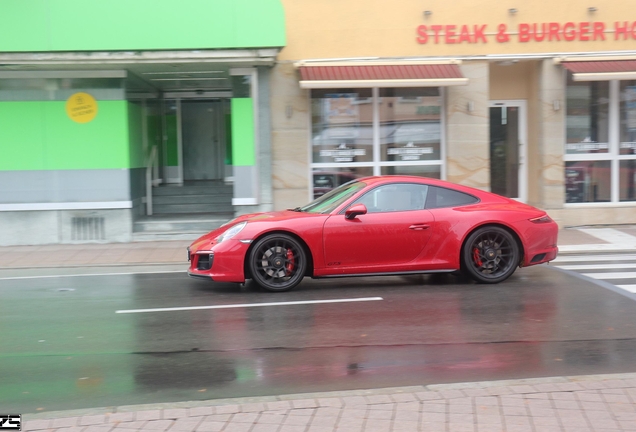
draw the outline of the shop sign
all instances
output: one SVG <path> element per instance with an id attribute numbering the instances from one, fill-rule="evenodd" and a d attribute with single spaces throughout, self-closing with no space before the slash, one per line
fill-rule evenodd
<path id="1" fill-rule="evenodd" d="M 408 142 L 404 147 L 392 148 L 387 149 L 387 155 L 395 155 L 400 156 L 402 161 L 413 161 L 420 160 L 422 155 L 427 154 L 433 154 L 433 147 L 416 147 L 412 142 Z"/>
<path id="2" fill-rule="evenodd" d="M 366 156 L 366 149 L 361 149 L 349 148 L 343 142 L 337 149 L 329 150 L 320 150 L 320 157 L 333 157 L 334 162 L 353 162 L 353 158 L 357 156 Z"/>
<path id="3" fill-rule="evenodd" d="M 624 40 L 636 40 L 636 21 L 619 21 L 609 24 L 599 21 L 587 22 L 569 22 L 521 23 L 516 26 L 509 27 L 503 23 L 499 24 L 494 28 L 490 28 L 487 24 L 473 25 L 419 25 L 416 30 L 417 36 L 416 40 L 420 44 L 432 43 L 437 44 L 483 44 L 493 41 L 497 43 L 518 42 L 524 43 L 529 42 L 590 41 L 606 41 L 606 31 L 613 31 L 615 41 Z"/>
<path id="4" fill-rule="evenodd" d="M 569 151 L 589 151 L 608 150 L 608 143 L 598 143 L 582 142 L 580 143 L 572 143 L 566 144 L 566 149 Z"/>
<path id="5" fill-rule="evenodd" d="M 79 92 L 72 95 L 67 99 L 66 106 L 66 112 L 70 119 L 79 123 L 86 123 L 92 121 L 96 116 L 98 109 L 97 103 L 93 96 L 84 92 Z"/>

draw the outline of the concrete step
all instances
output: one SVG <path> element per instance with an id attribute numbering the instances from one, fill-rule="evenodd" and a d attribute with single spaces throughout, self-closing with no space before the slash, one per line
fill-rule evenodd
<path id="1" fill-rule="evenodd" d="M 222 204 L 231 205 L 232 199 L 232 195 L 189 195 L 169 195 L 153 196 L 153 205 L 180 204 Z"/>
<path id="2" fill-rule="evenodd" d="M 153 188 L 153 196 L 171 196 L 178 195 L 176 196 L 189 195 L 213 195 L 230 196 L 230 199 L 233 193 L 233 185 L 205 185 L 187 186 L 169 185 L 167 186 L 162 186 Z"/>
<path id="3" fill-rule="evenodd" d="M 233 218 L 233 214 L 229 212 L 225 214 L 205 214 L 199 217 L 195 217 L 195 215 L 182 215 L 178 214 L 149 216 L 144 217 L 134 222 L 133 233 L 147 233 L 180 234 L 184 233 L 193 235 L 196 234 L 201 235 L 219 227 L 226 222 Z"/>
<path id="4" fill-rule="evenodd" d="M 182 214 L 205 213 L 233 213 L 233 206 L 229 203 L 220 203 L 214 204 L 199 203 L 195 204 L 153 204 L 153 214 Z"/>
<path id="5" fill-rule="evenodd" d="M 185 231 L 183 232 L 136 232 L 132 234 L 133 242 L 154 241 L 165 241 L 184 240 L 193 241 L 207 233 L 208 232 L 192 231 Z M 185 248 L 184 251 L 184 263 L 187 263 L 187 256 Z"/>

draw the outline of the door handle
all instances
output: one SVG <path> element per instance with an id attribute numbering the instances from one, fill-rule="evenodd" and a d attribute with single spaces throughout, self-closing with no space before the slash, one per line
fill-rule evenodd
<path id="1" fill-rule="evenodd" d="M 414 224 L 409 227 L 409 229 L 416 230 L 424 230 L 429 228 L 430 226 L 426 224 Z"/>

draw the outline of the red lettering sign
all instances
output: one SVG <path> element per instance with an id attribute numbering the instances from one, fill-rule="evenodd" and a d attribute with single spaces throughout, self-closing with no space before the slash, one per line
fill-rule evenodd
<path id="1" fill-rule="evenodd" d="M 508 24 L 500 24 L 488 30 L 488 25 L 459 25 L 454 24 L 438 25 L 419 25 L 416 30 L 416 41 L 420 44 L 426 44 L 430 42 L 437 44 L 488 43 L 487 33 L 499 43 L 509 42 L 516 32 L 517 41 L 523 43 L 533 42 L 588 41 L 605 41 L 606 24 L 602 22 L 589 22 L 566 22 L 522 23 L 518 24 L 516 30 L 512 27 L 508 30 Z M 614 25 L 614 40 L 636 40 L 636 21 L 616 21 Z"/>

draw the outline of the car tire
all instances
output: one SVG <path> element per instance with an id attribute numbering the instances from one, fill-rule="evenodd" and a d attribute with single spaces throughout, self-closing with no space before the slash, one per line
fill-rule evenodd
<path id="1" fill-rule="evenodd" d="M 289 291 L 300 283 L 304 277 L 307 267 L 307 258 L 303 247 L 294 237 L 284 234 L 272 234 L 259 239 L 254 245 L 250 252 L 248 265 L 253 281 L 267 291 L 278 292 Z"/>
<path id="2" fill-rule="evenodd" d="M 511 233 L 504 228 L 493 226 L 487 226 L 478 229 L 469 235 L 462 251 L 462 257 L 463 269 L 468 276 L 480 283 L 494 284 L 504 281 L 514 273 L 520 262 L 519 246 Z"/>

